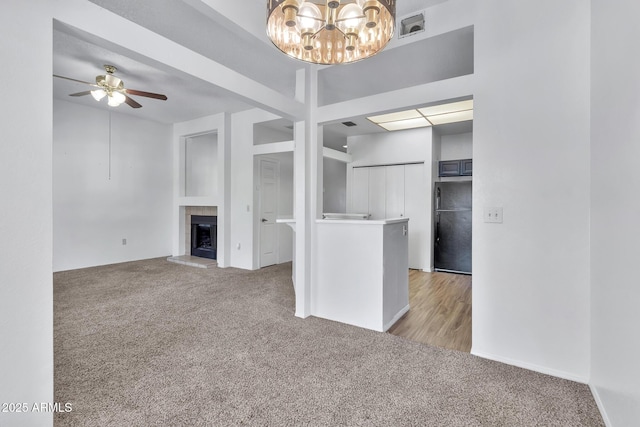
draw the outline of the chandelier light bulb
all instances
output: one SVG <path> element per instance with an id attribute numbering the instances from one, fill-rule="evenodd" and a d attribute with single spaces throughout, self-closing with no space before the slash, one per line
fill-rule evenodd
<path id="1" fill-rule="evenodd" d="M 297 22 L 300 33 L 302 37 L 302 45 L 305 50 L 312 50 L 314 46 L 313 39 L 313 35 L 322 27 L 322 14 L 318 6 L 308 1 L 302 4 L 298 11 Z"/>
<path id="2" fill-rule="evenodd" d="M 355 50 L 359 32 L 362 25 L 362 16 L 363 12 L 360 6 L 354 2 L 343 7 L 338 17 L 338 26 L 345 35 L 347 39 L 345 48 L 347 51 L 351 51 Z"/>
<path id="3" fill-rule="evenodd" d="M 313 3 L 307 1 L 302 4 L 298 11 L 297 20 L 297 24 L 299 29 L 301 33 L 309 32 L 314 33 L 319 30 L 322 24 L 322 14 L 319 8 Z"/>
<path id="4" fill-rule="evenodd" d="M 363 10 L 359 5 L 355 3 L 351 3 L 346 5 L 342 8 L 338 17 L 339 26 L 342 28 L 357 28 L 361 25 L 361 21 L 363 14 Z"/>

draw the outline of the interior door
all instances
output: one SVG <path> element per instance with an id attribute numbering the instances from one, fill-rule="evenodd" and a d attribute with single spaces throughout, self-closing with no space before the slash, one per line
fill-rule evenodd
<path id="1" fill-rule="evenodd" d="M 277 215 L 279 162 L 265 159 L 260 159 L 260 189 L 259 193 L 260 215 L 260 267 L 272 265 L 277 263 L 277 225 L 275 221 Z"/>
<path id="2" fill-rule="evenodd" d="M 404 217 L 405 211 L 405 165 L 386 166 L 385 187 L 385 218 L 395 218 Z"/>
<path id="3" fill-rule="evenodd" d="M 385 197 L 386 193 L 385 187 L 386 175 L 385 166 L 380 166 L 378 167 L 369 167 L 369 209 L 370 219 L 374 220 L 385 219 L 386 215 Z"/>

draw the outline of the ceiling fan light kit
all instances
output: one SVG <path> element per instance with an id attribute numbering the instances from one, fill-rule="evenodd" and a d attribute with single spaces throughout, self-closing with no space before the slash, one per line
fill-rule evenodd
<path id="1" fill-rule="evenodd" d="M 95 83 L 96 84 L 58 75 L 53 75 L 55 77 L 86 84 L 98 89 L 70 94 L 72 96 L 76 97 L 90 94 L 97 102 L 107 96 L 107 104 L 112 107 L 116 107 L 124 103 L 133 108 L 139 108 L 143 106 L 127 95 L 142 96 L 162 100 L 167 100 L 166 95 L 130 89 L 126 89 L 122 80 L 112 74 L 118 70 L 112 65 L 104 65 L 106 74 L 96 76 Z"/>
<path id="2" fill-rule="evenodd" d="M 107 93 L 102 89 L 96 89 L 98 90 L 94 90 L 90 91 L 93 98 L 97 101 L 99 101 L 107 95 Z"/>
<path id="3" fill-rule="evenodd" d="M 107 94 L 108 98 L 108 105 L 112 107 L 116 107 L 126 101 L 126 97 L 120 92 L 114 92 L 110 94 Z"/>
<path id="4" fill-rule="evenodd" d="M 395 16 L 396 0 L 267 0 L 267 34 L 276 47 L 289 56 L 306 62 L 329 65 L 354 62 L 371 56 L 382 50 L 393 36 L 395 25 Z"/>

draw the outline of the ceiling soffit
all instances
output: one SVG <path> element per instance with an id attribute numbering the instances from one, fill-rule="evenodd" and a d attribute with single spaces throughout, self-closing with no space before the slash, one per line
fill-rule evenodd
<path id="1" fill-rule="evenodd" d="M 294 97 L 296 69 L 302 68 L 299 62 L 285 56 L 274 47 L 260 41 L 236 23 L 231 22 L 211 8 L 207 8 L 206 14 L 183 1 L 167 0 L 137 0 L 133 2 L 129 0 L 90 0 L 91 2 L 200 54 L 288 97 Z M 246 8 L 248 13 L 264 12 L 265 8 Z"/>
<path id="2" fill-rule="evenodd" d="M 319 88 L 319 106 L 327 105 L 396 90 L 474 73 L 473 27 L 466 27 L 436 36 L 422 39 L 390 50 L 386 50 L 367 60 L 338 67 L 329 67 L 320 71 L 318 76 Z"/>

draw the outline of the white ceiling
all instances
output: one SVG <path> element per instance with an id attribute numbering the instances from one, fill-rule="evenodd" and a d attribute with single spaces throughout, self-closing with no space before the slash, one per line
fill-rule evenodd
<path id="1" fill-rule="evenodd" d="M 267 39 L 264 26 L 266 6 L 264 0 L 243 0 L 241 23 L 235 22 L 208 6 L 207 2 L 215 4 L 216 0 L 89 0 L 94 3 L 211 59 L 287 96 L 293 97 L 296 70 L 308 65 L 283 55 Z M 124 54 L 114 52 L 109 43 L 60 24 L 54 26 L 53 73 L 92 83 L 96 76 L 104 73 L 103 64 L 109 64 L 118 67 L 116 75 L 121 78 L 127 88 L 166 94 L 168 101 L 133 96 L 143 107 L 135 110 L 124 104 L 118 107 L 118 112 L 164 123 L 174 123 L 223 112 L 238 112 L 252 107 L 225 90 L 178 71 L 161 70 L 151 64 L 143 63 Z M 98 103 L 91 96 L 69 97 L 68 94 L 92 89 L 86 85 L 62 79 L 53 78 L 54 98 L 98 108 L 108 108 L 105 101 Z M 341 149 L 342 142 L 348 135 L 372 133 L 383 131 L 362 117 L 353 117 L 358 127 L 348 128 L 340 124 L 325 125 L 325 139 L 334 140 L 333 147 Z M 447 0 L 400 0 L 397 5 L 397 16 L 402 17 Z M 285 120 L 271 124 L 278 128 L 288 125 Z M 470 131 L 470 124 L 457 130 Z M 402 54 L 398 53 L 394 55 L 396 63 Z M 332 74 L 340 75 L 341 70 Z M 391 67 L 390 72 L 398 72 Z"/>
<path id="2" fill-rule="evenodd" d="M 175 123 L 226 111 L 234 112 L 244 110 L 251 107 L 233 98 L 218 88 L 200 81 L 187 75 L 171 74 L 91 43 L 59 29 L 54 29 L 54 44 L 53 67 L 54 74 L 94 83 L 96 76 L 105 74 L 104 64 L 114 65 L 119 69 L 115 74 L 123 80 L 126 88 L 165 94 L 169 100 L 164 101 L 132 95 L 143 107 L 135 110 L 124 104 L 118 107 L 118 112 L 164 123 Z M 54 78 L 53 85 L 54 98 L 82 104 L 90 107 L 107 109 L 106 101 L 96 102 L 91 96 L 69 97 L 69 94 L 93 89 L 87 85 L 62 79 Z"/>

